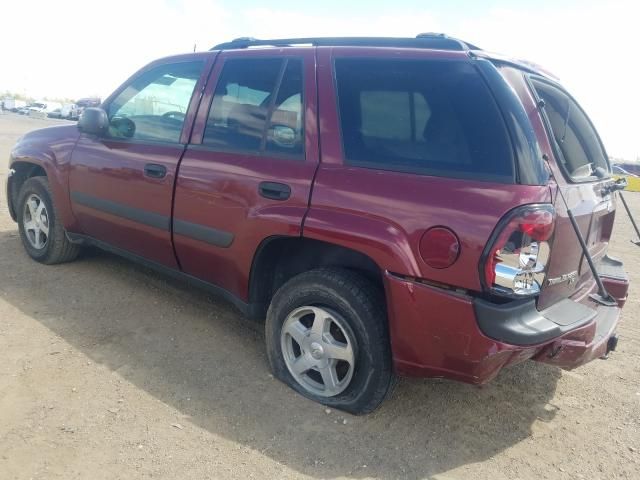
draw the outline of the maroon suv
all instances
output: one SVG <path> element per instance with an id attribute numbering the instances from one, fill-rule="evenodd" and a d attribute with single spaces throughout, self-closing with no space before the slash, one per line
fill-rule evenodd
<path id="1" fill-rule="evenodd" d="M 551 75 L 525 64 L 489 54 L 463 41 L 430 33 L 413 38 L 315 38 L 272 40 L 238 39 L 207 51 L 159 59 L 138 71 L 97 108 L 87 108 L 77 126 L 58 126 L 30 132 L 13 148 L 7 191 L 9 207 L 28 255 L 50 265 L 75 259 L 82 245 L 96 245 L 195 283 L 228 299 L 248 317 L 266 320 L 266 345 L 273 374 L 299 392 L 319 402 L 355 413 L 371 412 L 387 396 L 396 375 L 450 378 L 474 384 L 489 382 L 505 366 L 531 358 L 569 369 L 608 354 L 616 345 L 616 327 L 629 285 L 621 263 L 606 255 L 615 217 L 614 185 L 604 147 L 584 111 Z"/>

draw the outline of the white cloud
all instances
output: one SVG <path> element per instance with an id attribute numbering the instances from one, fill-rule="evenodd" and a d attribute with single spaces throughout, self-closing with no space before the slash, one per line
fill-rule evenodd
<path id="1" fill-rule="evenodd" d="M 418 11 L 401 13 L 375 12 L 365 12 L 357 17 L 331 13 L 323 15 L 312 15 L 300 12 L 290 11 L 279 11 L 264 7 L 247 10 L 244 14 L 244 19 L 250 30 L 250 35 L 259 38 L 286 38 L 324 36 L 405 36 L 426 31 L 437 31 L 439 27 L 438 22 L 432 14 Z M 247 32 L 240 32 L 239 36 L 246 36 Z"/>
<path id="2" fill-rule="evenodd" d="M 488 50 L 497 51 L 519 58 L 525 58 L 541 65 L 555 74 L 589 114 L 602 137 L 610 155 L 636 159 L 640 154 L 640 141 L 638 137 L 638 120 L 637 113 L 640 109 L 640 96 L 637 92 L 637 80 L 640 75 L 640 64 L 636 55 L 638 7 L 632 2 L 604 2 L 600 4 L 569 8 L 560 5 L 552 10 L 524 9 L 497 9 L 480 18 L 463 21 L 452 32 Z"/>
<path id="3" fill-rule="evenodd" d="M 172 8 L 161 2 L 152 1 L 110 0 L 106 9 L 104 3 L 79 0 L 61 0 L 54 2 L 11 2 L 9 13 L 5 14 L 0 36 L 0 44 L 13 46 L 3 49 L 0 87 L 27 93 L 34 96 L 46 95 L 76 97 L 92 94 L 106 95 L 144 64 L 159 57 L 193 50 L 193 44 L 227 20 L 227 12 L 206 0 L 186 0 L 179 9 Z"/>

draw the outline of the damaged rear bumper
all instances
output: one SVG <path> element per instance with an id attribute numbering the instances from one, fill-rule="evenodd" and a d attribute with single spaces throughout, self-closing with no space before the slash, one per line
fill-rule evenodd
<path id="1" fill-rule="evenodd" d="M 585 328 L 574 330 L 571 334 L 553 341 L 540 351 L 533 359 L 539 361 L 555 365 L 565 369 L 572 369 L 596 359 L 605 357 L 617 344 L 616 330 L 621 312 L 620 308 L 599 306 L 596 317 Z"/>
<path id="2" fill-rule="evenodd" d="M 412 281 L 387 273 L 385 278 L 390 324 L 390 332 L 395 370 L 399 375 L 448 378 L 480 385 L 491 380 L 505 366 L 531 359 L 555 365 L 565 369 L 571 369 L 607 354 L 617 342 L 616 329 L 627 294 L 629 283 L 620 263 L 609 259 L 610 268 L 603 268 L 601 276 L 607 289 L 615 298 L 619 305 L 603 306 L 589 300 L 590 289 L 579 299 L 565 299 L 539 312 L 534 299 L 497 304 L 457 292 L 453 292 Z"/>

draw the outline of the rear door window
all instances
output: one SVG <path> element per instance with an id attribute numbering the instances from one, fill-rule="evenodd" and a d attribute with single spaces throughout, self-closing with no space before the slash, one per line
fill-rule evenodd
<path id="1" fill-rule="evenodd" d="M 559 160 L 565 171 L 572 180 L 579 181 L 594 179 L 593 173 L 599 166 L 608 172 L 609 168 L 604 151 L 597 134 L 589 119 L 581 108 L 569 95 L 559 88 L 543 80 L 532 79 L 533 86 L 538 97 L 544 101 L 544 111 L 548 120 L 548 124 L 559 151 Z"/>
<path id="2" fill-rule="evenodd" d="M 439 176 L 508 182 L 514 182 L 514 168 L 511 144 L 498 108 L 485 83 L 473 66 L 466 62 L 419 60 L 371 59 L 337 58 L 335 68 L 343 146 L 346 164 L 370 168 Z"/>
<path id="3" fill-rule="evenodd" d="M 297 58 L 251 58 L 249 59 L 230 59 L 226 61 L 215 91 L 203 139 L 203 144 L 222 151 L 235 151 L 259 155 L 264 154 L 302 158 L 304 138 L 303 133 L 302 60 Z"/>

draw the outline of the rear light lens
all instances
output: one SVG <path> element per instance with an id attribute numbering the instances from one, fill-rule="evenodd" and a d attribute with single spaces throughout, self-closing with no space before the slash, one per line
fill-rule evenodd
<path id="1" fill-rule="evenodd" d="M 485 286 L 490 293 L 503 296 L 516 297 L 534 296 L 539 293 L 544 283 L 550 252 L 550 242 L 555 228 L 555 211 L 551 205 L 541 204 L 520 207 L 510 212 L 500 223 L 492 236 L 492 241 L 489 249 L 485 251 L 484 262 L 481 269 Z"/>

